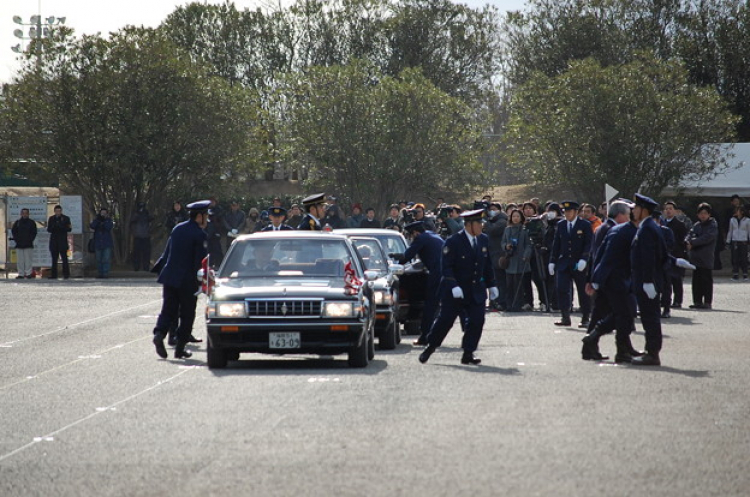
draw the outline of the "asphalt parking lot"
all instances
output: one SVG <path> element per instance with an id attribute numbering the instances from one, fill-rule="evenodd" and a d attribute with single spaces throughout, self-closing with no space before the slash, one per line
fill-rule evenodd
<path id="1" fill-rule="evenodd" d="M 158 360 L 149 338 L 160 306 L 161 287 L 149 280 L 0 281 L 2 328 L 0 332 L 0 496 L 92 495 L 425 496 L 632 496 L 746 496 L 750 487 L 750 285 L 717 278 L 713 311 L 674 310 L 664 325 L 663 367 L 643 368 L 580 360 L 581 329 L 554 329 L 554 315 L 540 313 L 488 314 L 477 367 L 460 365 L 460 330 L 457 326 L 425 366 L 416 361 L 421 349 L 410 346 L 410 336 L 394 351 L 377 351 L 375 360 L 364 370 L 347 368 L 346 358 L 247 355 L 224 371 L 205 368 L 205 344 L 198 344 L 190 361 Z M 613 337 L 602 338 L 601 352 L 614 355 Z M 205 337 L 202 319 L 197 319 L 194 335 Z M 644 335 L 637 333 L 632 343 L 642 349 Z"/>

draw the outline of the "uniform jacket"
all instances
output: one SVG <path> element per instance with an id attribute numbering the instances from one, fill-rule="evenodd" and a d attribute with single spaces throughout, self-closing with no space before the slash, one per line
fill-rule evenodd
<path id="1" fill-rule="evenodd" d="M 634 292 L 641 290 L 644 283 L 653 283 L 657 291 L 661 291 L 664 287 L 665 269 L 668 258 L 668 254 L 661 227 L 650 217 L 642 221 L 632 242 L 630 257 L 632 280 L 632 285 Z"/>
<path id="2" fill-rule="evenodd" d="M 165 250 L 160 259 L 164 264 L 159 274 L 158 282 L 164 285 L 178 288 L 183 287 L 193 288 L 198 286 L 197 272 L 201 267 L 203 258 L 207 255 L 206 243 L 207 235 L 194 220 L 189 220 L 176 226 L 169 239 Z"/>
<path id="3" fill-rule="evenodd" d="M 588 280 L 589 282 L 593 281 L 593 273 L 596 262 L 598 252 L 602 245 L 606 236 L 611 228 L 617 225 L 614 219 L 608 217 L 605 222 L 600 224 L 599 228 L 595 230 L 590 255 L 590 259 L 588 262 Z"/>
<path id="4" fill-rule="evenodd" d="M 591 225 L 588 221 L 578 218 L 574 222 L 572 233 L 568 233 L 568 221 L 563 218 L 557 225 L 551 253 L 550 262 L 555 264 L 556 271 L 573 270 L 580 259 L 588 260 L 592 244 L 593 236 Z"/>
<path id="5" fill-rule="evenodd" d="M 47 230 L 51 235 L 49 241 L 49 245 L 50 249 L 55 248 L 59 250 L 67 250 L 68 248 L 67 233 L 72 231 L 72 226 L 70 218 L 64 214 L 59 217 L 53 215 L 49 219 L 47 225 Z"/>
<path id="6" fill-rule="evenodd" d="M 674 235 L 675 243 L 671 251 L 671 255 L 678 258 L 685 258 L 687 255 L 686 249 L 684 241 L 688 233 L 688 229 L 683 222 L 674 217 L 670 220 L 662 219 L 663 226 L 668 227 Z"/>
<path id="7" fill-rule="evenodd" d="M 631 271 L 630 254 L 633 241 L 637 231 L 636 226 L 630 222 L 626 222 L 607 229 L 607 234 L 597 252 L 592 273 L 591 281 L 602 289 L 606 287 L 624 292 L 630 292 Z"/>
<path id="8" fill-rule="evenodd" d="M 426 231 L 415 238 L 404 254 L 403 261 L 408 261 L 418 256 L 428 270 L 432 278 L 438 281 L 441 274 L 441 257 L 444 241 L 436 234 L 430 231 Z"/>
<path id="9" fill-rule="evenodd" d="M 282 223 L 279 227 L 279 231 L 281 231 L 294 230 L 294 229 L 286 224 Z M 261 231 L 263 232 L 274 231 L 274 228 L 272 224 L 267 225 L 269 226 L 264 227 Z"/>
<path id="10" fill-rule="evenodd" d="M 12 235 L 16 245 L 16 248 L 22 249 L 29 248 L 33 248 L 33 243 L 37 235 L 37 229 L 36 222 L 30 218 L 20 218 L 14 222 L 11 229 Z"/>
<path id="11" fill-rule="evenodd" d="M 95 250 L 101 250 L 114 247 L 112 236 L 112 231 L 114 224 L 112 218 L 101 218 L 97 215 L 90 224 L 90 228 L 94 230 Z"/>
<path id="12" fill-rule="evenodd" d="M 297 228 L 299 230 L 307 230 L 318 231 L 322 229 L 320 221 L 316 220 L 310 213 L 306 213 L 302 220 Z"/>
<path id="13" fill-rule="evenodd" d="M 501 244 L 506 255 L 510 256 L 509 264 L 505 271 L 508 274 L 519 274 L 526 273 L 531 271 L 530 262 L 530 258 L 532 254 L 532 246 L 530 242 L 528 232 L 523 225 L 518 224 L 509 226 L 505 228 Z M 509 252 L 504 249 L 508 245 L 513 245 L 514 249 Z"/>
<path id="14" fill-rule="evenodd" d="M 477 249 L 473 250 L 465 231 L 461 231 L 446 240 L 442 250 L 441 265 L 442 278 L 441 283 L 442 298 L 452 298 L 452 288 L 457 286 L 461 288 L 465 299 L 472 299 L 475 304 L 484 304 L 487 297 L 487 287 L 495 287 L 494 274 L 489 257 L 489 241 L 487 236 L 483 233 L 476 237 L 477 241 Z"/>

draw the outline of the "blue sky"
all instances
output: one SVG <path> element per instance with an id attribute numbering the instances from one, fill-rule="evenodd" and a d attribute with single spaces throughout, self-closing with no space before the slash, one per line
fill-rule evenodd
<path id="1" fill-rule="evenodd" d="M 30 17 L 40 12 L 44 19 L 52 16 L 66 18 L 65 24 L 74 29 L 77 34 L 109 33 L 129 24 L 155 27 L 178 6 L 189 2 L 174 0 L 136 0 L 118 1 L 108 0 L 93 2 L 89 0 L 0 0 L 0 83 L 9 82 L 12 76 L 19 69 L 19 64 L 16 60 L 17 55 L 10 48 L 22 42 L 14 36 L 14 30 L 21 29 L 28 33 L 28 27 L 23 27 L 13 22 L 13 15 L 19 15 L 25 22 L 29 22 Z M 463 0 L 455 3 L 463 3 L 476 8 L 488 4 L 495 5 L 500 11 L 524 9 L 525 0 Z M 241 9 L 267 5 L 290 5 L 292 0 L 235 0 L 235 5 Z M 208 0 L 208 3 L 223 3 L 223 0 Z"/>

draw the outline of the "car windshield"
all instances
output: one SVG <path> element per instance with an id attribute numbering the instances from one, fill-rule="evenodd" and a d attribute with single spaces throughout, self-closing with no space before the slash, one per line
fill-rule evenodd
<path id="1" fill-rule="evenodd" d="M 349 246 L 342 240 L 287 239 L 283 240 L 255 239 L 237 240 L 233 245 L 219 271 L 219 277 L 234 278 L 271 276 L 316 277 L 343 277 L 345 265 L 352 260 Z"/>
<path id="2" fill-rule="evenodd" d="M 379 241 L 374 239 L 352 239 L 352 242 L 358 251 L 363 260 L 364 260 L 365 268 L 369 270 L 376 270 L 382 272 L 388 270 L 388 266 Z"/>

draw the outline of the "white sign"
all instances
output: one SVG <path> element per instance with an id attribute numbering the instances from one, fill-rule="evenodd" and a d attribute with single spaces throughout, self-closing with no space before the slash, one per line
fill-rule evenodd
<path id="1" fill-rule="evenodd" d="M 82 196 L 60 196 L 60 204 L 63 210 L 63 214 L 68 216 L 71 220 L 72 228 L 72 234 L 83 234 L 82 227 L 83 222 L 82 219 Z"/>
<path id="2" fill-rule="evenodd" d="M 617 190 L 613 187 L 607 184 L 605 184 L 605 200 L 608 202 L 614 198 L 619 192 L 618 190 Z"/>
<path id="3" fill-rule="evenodd" d="M 49 241 L 50 235 L 45 228 L 39 228 L 34 242 L 33 255 L 33 259 L 32 263 L 33 267 L 51 267 L 51 254 L 49 250 Z M 14 252 L 15 248 L 15 242 L 9 240 L 9 246 Z M 11 256 L 10 261 L 17 261 L 17 257 Z M 8 240 L 11 236 L 11 230 L 8 230 Z"/>
<path id="4" fill-rule="evenodd" d="M 24 208 L 29 209 L 29 217 L 33 220 L 42 223 L 46 223 L 47 219 L 47 196 L 34 197 L 14 196 L 7 196 L 7 223 L 11 224 L 21 217 L 21 210 Z"/>

